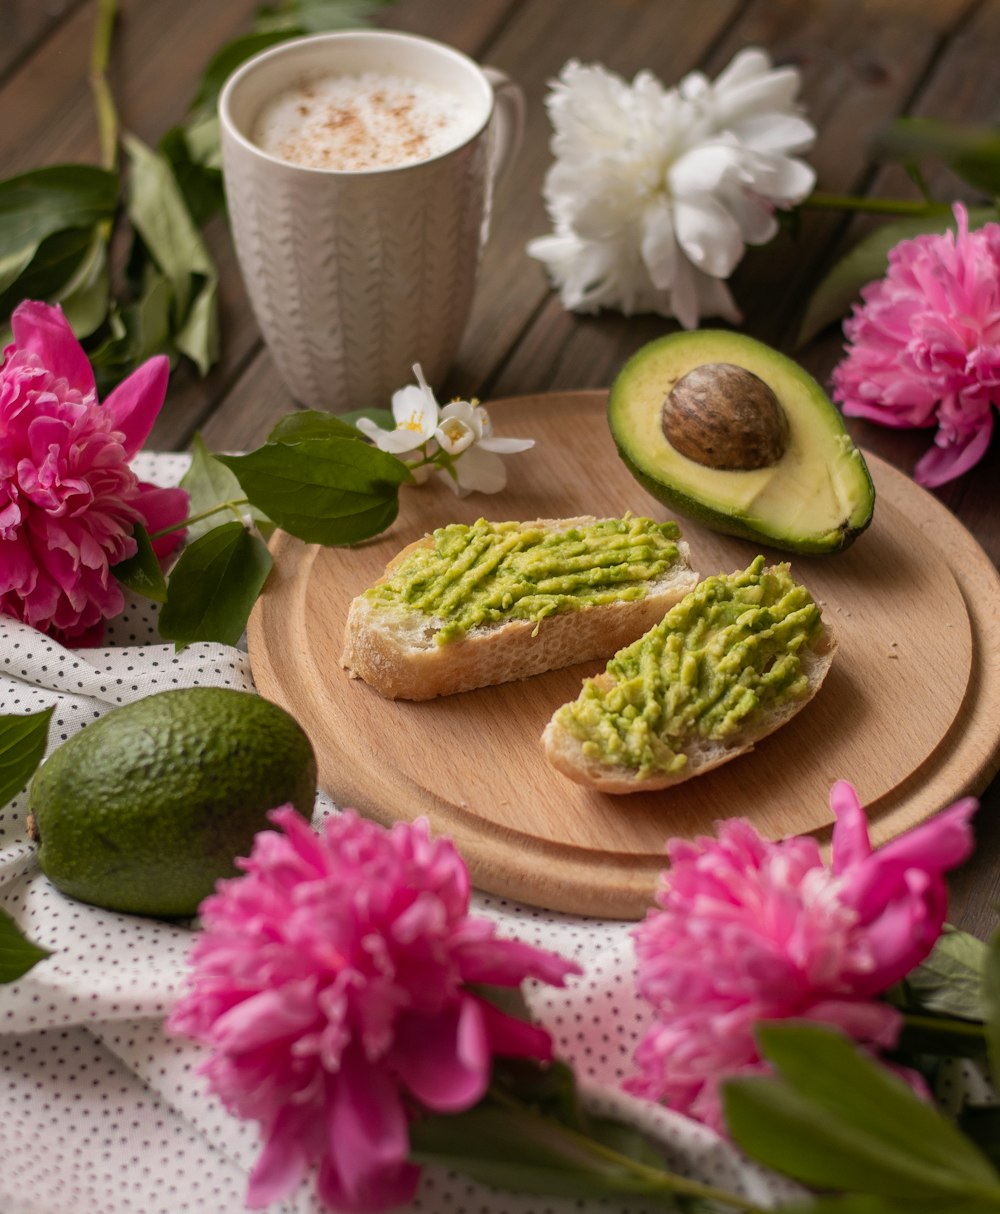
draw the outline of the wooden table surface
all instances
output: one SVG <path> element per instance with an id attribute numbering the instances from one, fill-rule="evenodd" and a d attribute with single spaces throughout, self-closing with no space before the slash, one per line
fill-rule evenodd
<path id="1" fill-rule="evenodd" d="M 873 137 L 889 119 L 905 113 L 958 121 L 996 122 L 1000 117 L 996 53 L 1000 43 L 1000 0 L 400 0 L 380 13 L 379 24 L 436 37 L 510 73 L 526 89 L 529 117 L 525 142 L 517 163 L 497 193 L 492 236 L 483 262 L 476 307 L 444 392 L 492 398 L 554 390 L 606 387 L 634 349 L 675 326 L 658 317 L 578 316 L 564 311 L 540 267 L 524 251 L 527 240 L 548 230 L 540 188 L 548 164 L 550 128 L 542 106 L 547 86 L 568 58 L 600 63 L 629 77 L 648 68 L 669 84 L 694 67 L 714 76 L 742 46 L 759 45 L 803 73 L 802 99 L 820 135 L 810 158 L 823 191 L 907 197 L 914 191 L 901 169 L 885 167 L 873 154 Z M 97 0 L 3 0 L 5 35 L 0 44 L 0 175 L 5 177 L 43 164 L 97 160 L 99 147 L 86 75 Z M 216 219 L 207 236 L 221 273 L 223 352 L 220 364 L 202 381 L 185 366 L 173 375 L 168 399 L 148 445 L 156 450 L 184 449 L 199 428 L 212 451 L 254 446 L 294 403 L 279 381 L 252 319 L 225 224 Z M 182 118 L 210 53 L 246 28 L 260 0 L 122 0 L 111 74 L 123 124 L 151 143 Z M 784 234 L 764 249 L 750 250 L 730 283 L 746 318 L 742 330 L 795 356 L 823 383 L 840 356 L 842 339 L 835 328 L 796 352 L 793 341 L 806 299 L 827 268 L 872 221 L 833 212 L 805 212 L 796 235 Z M 978 854 L 953 880 L 952 920 L 983 936 L 994 930 L 1000 885 L 1000 780 L 993 781 L 977 820 Z M 1000 561 L 999 454 L 995 446 L 976 469 L 938 492 L 996 563 Z M 850 428 L 860 443 L 908 472 L 929 442 L 929 432 L 896 432 L 853 421 Z M 942 168 L 928 178 L 938 198 L 974 197 Z"/>

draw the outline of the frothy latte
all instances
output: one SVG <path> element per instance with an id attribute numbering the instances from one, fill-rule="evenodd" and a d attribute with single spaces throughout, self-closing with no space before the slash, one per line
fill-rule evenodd
<path id="1" fill-rule="evenodd" d="M 479 129 L 477 112 L 456 94 L 420 80 L 385 73 L 367 72 L 359 75 L 334 75 L 314 78 L 283 91 L 264 106 L 253 127 L 250 138 L 262 151 L 293 164 L 320 169 L 355 171 L 392 168 L 431 159 L 463 143 Z"/>

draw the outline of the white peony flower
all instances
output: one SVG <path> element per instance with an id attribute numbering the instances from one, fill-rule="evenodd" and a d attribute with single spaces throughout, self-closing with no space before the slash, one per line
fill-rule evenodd
<path id="1" fill-rule="evenodd" d="M 773 69 L 765 51 L 749 49 L 740 52 L 713 83 L 700 73 L 689 73 L 676 88 L 667 89 L 648 72 L 638 73 L 631 85 L 602 67 L 567 63 L 546 101 L 554 130 L 552 148 L 555 159 L 545 179 L 544 194 L 554 232 L 529 243 L 527 252 L 545 264 L 567 308 L 590 313 L 607 306 L 629 313 L 648 310 L 676 317 L 685 328 L 694 328 L 704 313 L 736 322 L 741 318 L 725 282 L 743 256 L 747 244 L 765 244 L 778 230 L 773 210 L 801 202 L 813 188 L 815 171 L 792 154 L 809 149 L 816 134 L 795 103 L 800 81 L 796 68 Z"/>
<path id="2" fill-rule="evenodd" d="M 392 412 L 396 424 L 393 430 L 384 430 L 368 418 L 359 418 L 356 425 L 378 448 L 402 458 L 409 465 L 417 483 L 424 483 L 431 468 L 459 497 L 475 491 L 494 494 L 506 486 L 506 468 L 499 454 L 520 452 L 534 446 L 534 439 L 495 438 L 487 410 L 475 401 L 455 400 L 441 409 L 418 364 L 413 369 L 418 386 L 410 385 L 393 393 Z"/>

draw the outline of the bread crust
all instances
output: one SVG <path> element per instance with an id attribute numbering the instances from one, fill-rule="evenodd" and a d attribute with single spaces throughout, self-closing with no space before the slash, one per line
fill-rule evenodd
<path id="1" fill-rule="evenodd" d="M 432 638 L 443 622 L 414 612 L 390 612 L 362 594 L 353 600 L 348 613 L 341 665 L 388 699 L 424 700 L 527 677 L 580 662 L 605 658 L 642 635 L 697 584 L 699 575 L 690 569 L 688 545 L 678 540 L 679 561 L 641 600 L 583 607 L 538 621 L 518 620 L 472 628 L 464 638 L 439 646 Z M 522 527 L 565 530 L 599 522 L 593 515 L 556 520 L 541 519 L 523 523 Z M 434 544 L 429 534 L 399 551 L 375 585 L 384 584 L 413 550 Z"/>
<path id="2" fill-rule="evenodd" d="M 805 707 L 818 692 L 829 670 L 837 645 L 836 636 L 825 620 L 815 646 L 802 653 L 803 670 L 808 680 L 807 691 L 803 696 L 784 702 L 723 741 L 715 741 L 693 737 L 682 749 L 688 761 L 679 773 L 653 772 L 643 777 L 620 765 L 607 764 L 584 755 L 582 741 L 557 722 L 555 713 L 540 738 L 548 761 L 558 770 L 576 783 L 610 794 L 624 794 L 659 790 L 676 785 L 708 771 L 752 750 L 756 743 L 777 730 Z M 616 681 L 605 672 L 593 680 L 608 688 Z"/>

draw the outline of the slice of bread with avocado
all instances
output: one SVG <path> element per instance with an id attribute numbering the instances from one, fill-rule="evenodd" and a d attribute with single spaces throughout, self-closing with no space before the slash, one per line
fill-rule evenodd
<path id="1" fill-rule="evenodd" d="M 817 692 L 831 664 L 836 640 L 807 589 L 793 580 L 787 563 L 767 568 L 759 555 L 745 571 L 708 578 L 667 612 L 662 621 L 611 659 L 604 673 L 585 681 L 579 698 L 556 711 L 541 737 L 547 758 L 558 770 L 577 782 L 610 794 L 662 789 L 701 774 L 745 752 L 800 711 Z"/>
<path id="2" fill-rule="evenodd" d="M 423 700 L 526 677 L 609 654 L 640 635 L 695 586 L 698 579 L 689 564 L 689 552 L 675 523 L 629 516 L 609 519 L 582 516 L 568 519 L 451 524 L 402 549 L 376 584 L 352 601 L 347 621 L 342 666 L 389 699 Z"/>

